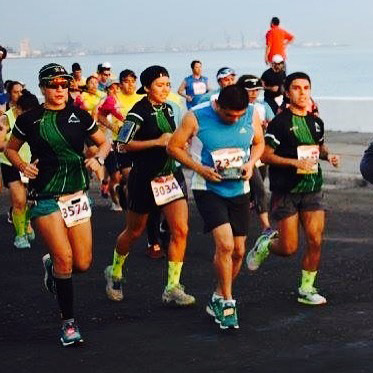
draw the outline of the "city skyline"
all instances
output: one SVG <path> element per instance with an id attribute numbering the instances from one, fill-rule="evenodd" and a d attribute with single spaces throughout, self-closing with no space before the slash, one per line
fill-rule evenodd
<path id="1" fill-rule="evenodd" d="M 148 48 L 170 47 L 189 48 L 200 46 L 239 44 L 252 42 L 260 45 L 264 44 L 264 36 L 272 16 L 278 16 L 283 27 L 296 35 L 295 43 L 348 44 L 373 46 L 373 33 L 370 27 L 370 16 L 373 5 L 367 0 L 358 0 L 354 2 L 331 0 L 327 2 L 320 0 L 314 0 L 311 6 L 289 0 L 281 2 L 270 0 L 256 1 L 232 0 L 226 4 L 209 0 L 193 1 L 177 4 L 170 0 L 161 0 L 154 2 L 139 0 L 133 4 L 126 4 L 119 0 L 115 0 L 105 3 L 97 1 L 86 1 L 78 2 L 66 0 L 62 3 L 54 0 L 37 0 L 31 4 L 23 0 L 6 4 L 7 13 L 18 16 L 3 17 L 0 27 L 0 44 L 17 48 L 21 40 L 28 38 L 32 48 L 42 50 L 50 48 L 57 43 L 64 43 L 68 40 L 81 44 L 83 48 L 90 50 L 100 50 L 108 46 L 114 49 L 122 47 L 133 48 L 140 46 Z M 26 5 L 29 9 L 25 12 Z"/>

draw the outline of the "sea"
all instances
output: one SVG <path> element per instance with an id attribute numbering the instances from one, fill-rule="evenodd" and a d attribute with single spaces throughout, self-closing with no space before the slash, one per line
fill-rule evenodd
<path id="1" fill-rule="evenodd" d="M 355 46 L 345 46 L 299 47 L 291 45 L 288 50 L 287 73 L 302 71 L 310 75 L 312 82 L 312 95 L 319 104 L 321 115 L 328 130 L 342 131 L 373 132 L 373 71 L 368 67 L 373 58 L 373 50 Z M 218 69 L 225 66 L 229 66 L 236 70 L 238 76 L 242 74 L 253 74 L 259 76 L 268 68 L 264 62 L 264 49 L 252 49 L 181 52 L 132 53 L 117 55 L 90 55 L 66 57 L 28 58 L 6 59 L 3 63 L 3 79 L 18 80 L 26 84 L 27 88 L 35 94 L 40 95 L 37 78 L 39 69 L 44 65 L 51 62 L 60 63 L 70 71 L 72 63 L 77 62 L 81 65 L 85 77 L 96 71 L 98 64 L 107 61 L 111 63 L 114 73 L 118 76 L 121 70 L 128 68 L 134 70 L 138 76 L 145 67 L 155 64 L 165 66 L 170 73 L 172 88 L 175 92 L 185 76 L 190 74 L 190 62 L 195 59 L 201 60 L 203 68 L 203 75 L 208 76 L 212 88 L 217 87 L 215 75 Z"/>

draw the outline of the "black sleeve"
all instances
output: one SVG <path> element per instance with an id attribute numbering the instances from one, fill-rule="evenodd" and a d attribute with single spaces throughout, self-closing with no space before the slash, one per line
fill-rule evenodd
<path id="1" fill-rule="evenodd" d="M 281 121 L 279 120 L 279 116 L 276 116 L 268 125 L 265 136 L 265 143 L 274 149 L 275 149 L 281 144 L 282 138 L 282 130 Z"/>
<path id="2" fill-rule="evenodd" d="M 74 111 L 79 118 L 81 124 L 89 136 L 90 135 L 94 133 L 99 129 L 95 121 L 92 117 L 87 111 L 76 108 L 74 108 Z"/>
<path id="3" fill-rule="evenodd" d="M 27 124 L 28 122 L 26 113 L 17 117 L 15 124 L 12 131 L 12 135 L 13 135 L 20 140 L 25 141 L 26 141 L 27 137 Z"/>

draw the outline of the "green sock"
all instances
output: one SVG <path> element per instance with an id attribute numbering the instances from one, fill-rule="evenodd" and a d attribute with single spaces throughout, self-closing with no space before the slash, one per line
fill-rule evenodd
<path id="1" fill-rule="evenodd" d="M 16 236 L 24 236 L 25 234 L 25 229 L 26 213 L 26 209 L 19 213 L 20 212 L 15 212 L 13 208 L 12 214 L 14 229 L 15 227 Z"/>
<path id="2" fill-rule="evenodd" d="M 311 291 L 313 288 L 313 286 L 317 272 L 318 271 L 312 271 L 302 270 L 301 289 L 307 292 Z"/>
<path id="3" fill-rule="evenodd" d="M 175 262 L 169 261 L 168 264 L 168 275 L 167 290 L 169 290 L 179 284 L 181 272 L 183 264 L 183 262 Z"/>
<path id="4" fill-rule="evenodd" d="M 128 253 L 124 255 L 119 254 L 115 248 L 114 251 L 112 267 L 112 276 L 116 278 L 121 279 L 123 275 L 122 273 L 122 269 L 125 261 L 128 256 Z"/>
<path id="5" fill-rule="evenodd" d="M 30 208 L 28 207 L 26 207 L 25 214 L 25 233 L 30 233 L 32 232 L 32 228 L 30 224 Z"/>

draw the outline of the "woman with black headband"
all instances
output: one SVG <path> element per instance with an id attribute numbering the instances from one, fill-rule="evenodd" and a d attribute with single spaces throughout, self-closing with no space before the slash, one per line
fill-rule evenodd
<path id="1" fill-rule="evenodd" d="M 72 271 L 84 272 L 89 268 L 92 260 L 92 232 L 90 219 L 91 213 L 90 202 L 86 192 L 89 186 L 88 170 L 95 171 L 101 166 L 110 148 L 103 133 L 99 130 L 95 122 L 87 112 L 66 104 L 69 84 L 71 77 L 61 65 L 52 63 L 45 66 L 39 71 L 39 85 L 45 100 L 44 104 L 18 117 L 15 124 L 5 153 L 11 163 L 29 179 L 29 199 L 32 203 L 30 215 L 47 246 L 49 253 L 42 258 L 45 269 L 45 287 L 57 297 L 62 318 L 62 328 L 60 340 L 63 346 L 74 345 L 83 341 L 74 318 Z M 83 154 L 84 142 L 89 137 L 98 147 L 97 157 L 85 159 Z M 18 152 L 25 141 L 29 143 L 32 155 L 30 164 L 21 159 Z"/>
<path id="2" fill-rule="evenodd" d="M 106 290 L 107 296 L 114 301 L 119 301 L 123 299 L 123 279 L 122 268 L 132 246 L 141 235 L 145 228 L 149 213 L 158 206 L 162 209 L 170 228 L 171 236 L 168 252 L 168 282 L 162 296 L 163 303 L 181 306 L 187 306 L 195 303 L 195 298 L 185 293 L 184 288 L 179 282 L 185 253 L 188 227 L 188 211 L 186 186 L 183 174 L 180 168 L 173 159 L 168 156 L 166 149 L 169 140 L 176 127 L 172 107 L 165 102 L 170 91 L 170 81 L 168 71 L 162 66 L 150 66 L 141 73 L 140 79 L 142 86 L 136 93 L 146 93 L 146 97 L 134 105 L 127 115 L 126 120 L 118 136 L 118 141 L 123 143 L 124 150 L 131 152 L 133 159 L 133 166 L 130 173 L 128 183 L 128 209 L 125 229 L 118 237 L 112 264 L 106 268 L 105 275 L 107 283 Z"/>

